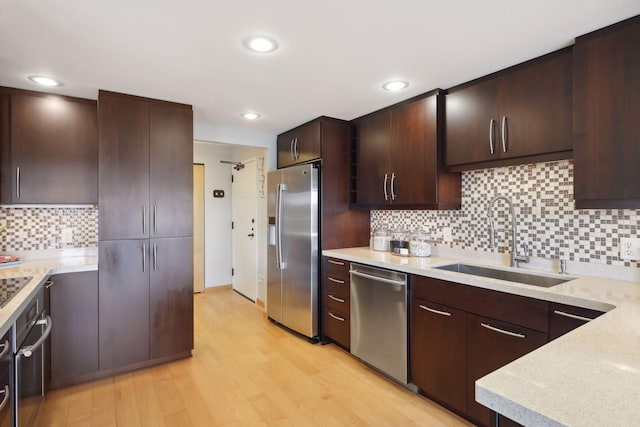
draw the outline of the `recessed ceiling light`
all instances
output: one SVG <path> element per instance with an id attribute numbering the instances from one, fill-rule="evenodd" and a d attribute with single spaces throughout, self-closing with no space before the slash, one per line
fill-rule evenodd
<path id="1" fill-rule="evenodd" d="M 276 40 L 270 37 L 266 36 L 252 36 L 244 39 L 243 44 L 246 48 L 254 52 L 261 53 L 269 53 L 274 51 L 278 48 L 278 44 Z"/>
<path id="2" fill-rule="evenodd" d="M 262 115 L 252 112 L 248 112 L 241 114 L 241 118 L 242 117 L 247 120 L 255 120 L 260 118 L 261 116 Z"/>
<path id="3" fill-rule="evenodd" d="M 390 91 L 398 91 L 404 89 L 409 86 L 409 83 L 405 81 L 399 80 L 393 80 L 395 81 L 390 81 L 382 85 L 383 89 Z"/>
<path id="4" fill-rule="evenodd" d="M 60 86 L 63 84 L 62 83 L 54 79 L 48 77 L 42 76 L 29 76 L 28 79 L 35 83 L 39 84 L 40 85 L 50 87 Z"/>

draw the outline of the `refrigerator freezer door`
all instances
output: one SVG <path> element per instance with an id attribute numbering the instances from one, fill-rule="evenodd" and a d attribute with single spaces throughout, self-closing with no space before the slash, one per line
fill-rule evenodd
<path id="1" fill-rule="evenodd" d="M 279 171 L 269 172 L 267 179 L 268 193 L 267 205 L 268 225 L 271 234 L 273 232 L 273 239 L 269 238 L 267 246 L 267 311 L 268 317 L 278 322 L 282 323 L 282 272 L 279 267 L 277 252 L 278 249 L 277 244 L 278 240 L 276 222 L 276 197 L 281 177 Z"/>
<path id="2" fill-rule="evenodd" d="M 282 324 L 308 337 L 316 337 L 318 333 L 318 195 L 318 170 L 311 165 L 302 165 L 281 170 L 282 182 L 287 190 L 282 192 L 282 214 L 281 223 L 283 263 L 286 267 L 282 270 Z"/>

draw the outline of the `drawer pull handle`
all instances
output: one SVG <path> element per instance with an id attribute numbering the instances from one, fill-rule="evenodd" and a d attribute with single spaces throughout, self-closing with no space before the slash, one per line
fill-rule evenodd
<path id="1" fill-rule="evenodd" d="M 333 296 L 335 295 L 329 294 L 328 293 L 328 297 L 335 301 L 342 303 L 346 302 L 344 301 L 346 300 Z"/>
<path id="2" fill-rule="evenodd" d="M 451 313 L 437 310 L 433 309 L 423 305 L 419 305 L 420 308 L 429 312 L 434 313 L 440 315 L 447 316 L 451 316 Z"/>
<path id="3" fill-rule="evenodd" d="M 335 319 L 339 321 L 344 322 L 345 320 L 345 319 L 330 312 L 328 312 L 329 316 L 330 316 Z"/>
<path id="4" fill-rule="evenodd" d="M 8 340 L 5 340 L 3 344 L 1 345 L 2 349 L 0 353 L 0 359 L 4 358 L 10 350 L 10 345 Z"/>
<path id="5" fill-rule="evenodd" d="M 502 334 L 519 338 L 525 338 L 527 337 L 523 334 L 516 333 L 497 328 L 492 326 L 485 323 L 481 323 L 481 327 L 482 326 L 488 329 Z"/>
<path id="6" fill-rule="evenodd" d="M 328 277 L 328 280 L 333 282 L 336 283 L 341 284 L 345 284 L 345 281 L 332 278 L 333 277 Z"/>
<path id="7" fill-rule="evenodd" d="M 343 262 L 336 261 L 329 259 L 328 262 L 332 264 L 337 265 L 343 266 L 346 264 Z"/>
<path id="8" fill-rule="evenodd" d="M 594 319 L 586 317 L 585 317 L 565 312 L 564 311 L 554 310 L 554 314 L 570 318 L 587 322 L 588 322 Z"/>
<path id="9" fill-rule="evenodd" d="M 7 385 L 5 385 L 3 389 L 4 390 L 0 390 L 0 393 L 4 394 L 4 396 L 1 403 L 0 404 L 0 411 L 2 411 L 7 404 L 9 400 L 9 386 Z"/>

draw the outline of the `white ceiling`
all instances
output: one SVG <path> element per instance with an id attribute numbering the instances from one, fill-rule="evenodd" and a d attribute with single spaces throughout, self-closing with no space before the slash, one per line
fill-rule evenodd
<path id="1" fill-rule="evenodd" d="M 47 91 L 95 99 L 98 89 L 103 89 L 193 104 L 196 124 L 243 130 L 279 133 L 323 114 L 348 120 L 435 88 L 447 88 L 572 44 L 575 37 L 640 13 L 640 0 L 451 0 L 445 1 L 423 0 L 326 0 L 320 3 L 302 0 L 249 0 L 239 1 L 193 0 L 182 1 L 170 0 L 0 0 L 0 85 L 43 91 L 25 79 L 30 74 L 45 74 L 62 80 L 65 86 Z M 252 53 L 243 48 L 242 39 L 251 34 L 265 34 L 278 39 L 281 48 L 271 55 Z M 411 86 L 398 94 L 381 90 L 381 83 L 396 78 L 408 80 Z M 263 118 L 252 123 L 241 119 L 240 113 L 250 110 L 259 112 Z"/>

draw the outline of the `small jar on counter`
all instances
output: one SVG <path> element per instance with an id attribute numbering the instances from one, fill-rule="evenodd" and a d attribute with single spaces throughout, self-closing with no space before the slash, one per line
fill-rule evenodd
<path id="1" fill-rule="evenodd" d="M 409 235 L 411 234 L 404 230 L 395 230 L 391 232 L 390 247 L 390 251 L 394 254 L 398 255 L 409 256 Z"/>
<path id="2" fill-rule="evenodd" d="M 422 228 L 414 231 L 411 235 L 411 238 L 409 244 L 410 252 L 411 256 L 418 257 L 427 257 L 431 256 L 431 238 L 430 234 L 426 228 Z"/>
<path id="3" fill-rule="evenodd" d="M 389 251 L 390 245 L 390 231 L 386 228 L 382 227 L 374 230 L 372 234 L 371 241 L 371 248 L 375 251 Z"/>

